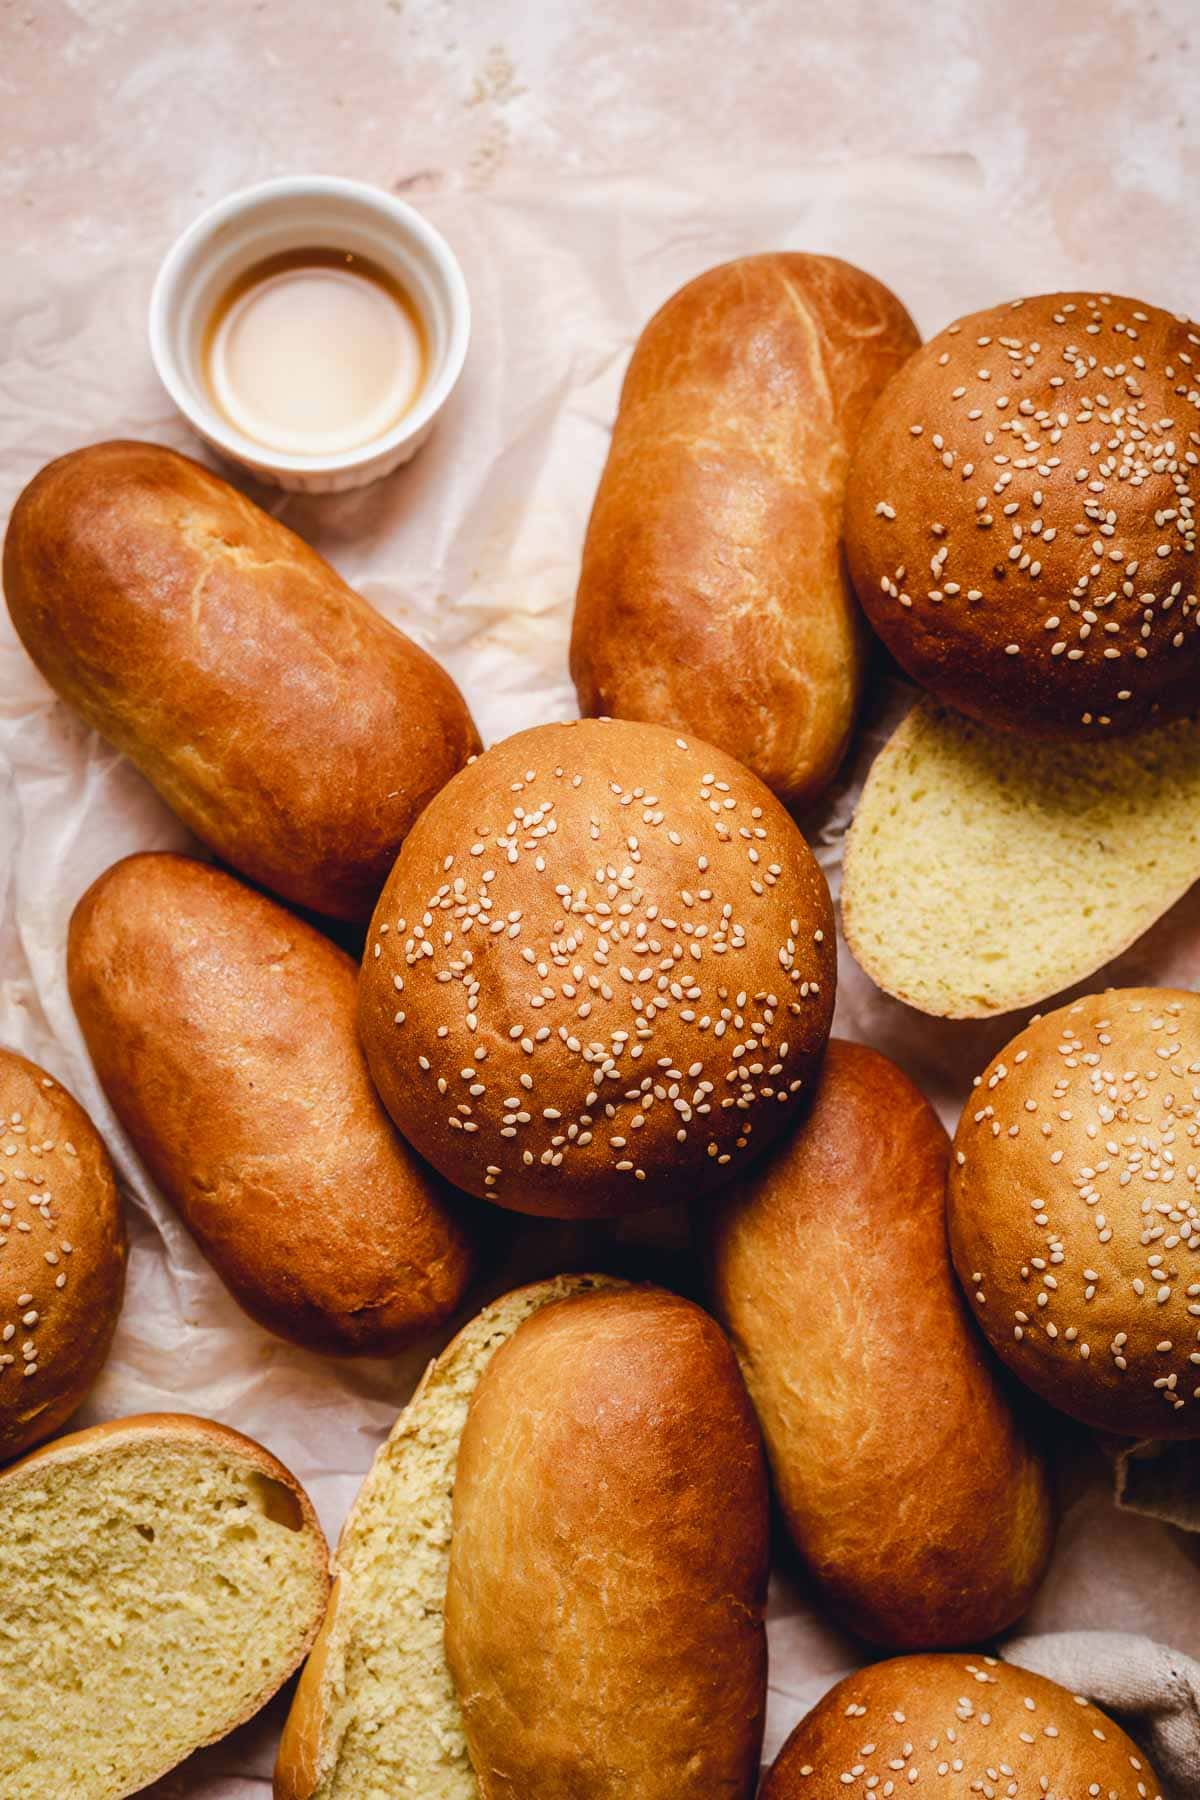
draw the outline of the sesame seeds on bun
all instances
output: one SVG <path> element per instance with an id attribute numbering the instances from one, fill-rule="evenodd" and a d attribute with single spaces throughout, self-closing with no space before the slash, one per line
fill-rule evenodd
<path id="1" fill-rule="evenodd" d="M 0 1463 L 49 1437 L 82 1404 L 107 1355 L 122 1302 L 125 1277 L 126 1241 L 114 1173 L 104 1144 L 83 1109 L 48 1073 L 11 1050 L 0 1048 Z"/>
<path id="2" fill-rule="evenodd" d="M 837 962 L 832 909 L 824 878 L 788 813 L 751 773 L 718 750 L 650 724 L 587 719 L 518 733 L 471 763 L 431 802 L 406 840 L 378 905 L 367 939 L 360 989 L 360 1029 L 373 1076 L 394 1122 L 420 1153 L 457 1186 L 512 1209 L 561 1217 L 614 1216 L 693 1197 L 734 1174 L 737 1160 L 769 1144 L 782 1130 L 824 1047 L 832 1017 Z"/>
<path id="3" fill-rule="evenodd" d="M 1194 495 L 1200 438 L 1200 330 L 1191 321 L 1137 301 L 1101 294 L 1069 293 L 1019 300 L 966 317 L 937 335 L 908 361 L 876 403 L 857 446 L 847 489 L 846 549 L 857 593 L 876 630 L 908 673 L 945 702 L 991 725 L 1051 736 L 1126 732 L 1196 710 L 1200 659 Z"/>
<path id="4" fill-rule="evenodd" d="M 1036 1020 L 1008 1044 L 979 1079 L 958 1127 L 949 1190 L 949 1220 L 954 1263 L 978 1322 L 1011 1370 L 1049 1402 L 1093 1427 L 1138 1438 L 1200 1437 L 1200 994 L 1148 987 L 1093 995 Z"/>
<path id="5" fill-rule="evenodd" d="M 940 1800 L 1163 1800 L 1159 1781 L 1134 1742 L 1099 1709 L 1048 1679 L 982 1654 L 910 1656 L 877 1663 L 841 1681 L 793 1731 L 761 1789 L 761 1800 L 889 1800 L 933 1794 Z"/>

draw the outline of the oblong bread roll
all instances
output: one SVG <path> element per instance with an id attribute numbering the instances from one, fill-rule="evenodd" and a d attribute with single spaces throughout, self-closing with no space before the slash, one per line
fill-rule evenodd
<path id="1" fill-rule="evenodd" d="M 453 680 L 432 658 L 356 594 L 318 553 L 225 481 L 194 461 L 159 445 L 119 440 L 81 448 L 50 463 L 26 487 L 13 509 L 4 544 L 3 579 L 9 611 L 24 648 L 62 700 L 135 764 L 184 823 L 233 867 L 295 904 L 350 921 L 368 917 L 404 835 L 428 801 L 480 746 L 475 727 Z"/>
<path id="2" fill-rule="evenodd" d="M 459 1304 L 473 1268 L 473 1251 L 450 1193 L 395 1132 L 375 1093 L 355 1030 L 357 970 L 349 957 L 308 924 L 225 872 L 190 858 L 154 853 L 127 857 L 104 873 L 81 898 L 71 919 L 67 963 L 71 998 L 102 1087 L 147 1168 L 238 1301 L 263 1326 L 309 1348 L 349 1353 L 392 1352 L 440 1326 Z"/>
<path id="3" fill-rule="evenodd" d="M 896 295 L 864 271 L 834 257 L 777 251 L 741 258 L 703 272 L 668 299 L 642 331 L 626 374 L 609 454 L 587 526 L 569 659 L 582 713 L 658 723 L 707 740 L 748 766 L 790 807 L 814 800 L 835 774 L 849 741 L 865 669 L 868 639 L 842 555 L 842 500 L 850 456 L 868 409 L 920 342 L 915 327 Z"/>
<path id="4" fill-rule="evenodd" d="M 1018 1618 L 1034 1593 L 1052 1546 L 1053 1512 L 1046 1464 L 971 1319 L 954 1277 L 944 1218 L 950 1139 L 931 1106 L 899 1067 L 864 1045 L 831 1041 L 811 1108 L 781 1148 L 713 1206 L 708 1253 L 715 1309 L 730 1333 L 763 1428 L 782 1515 L 826 1605 L 858 1634 L 883 1647 L 933 1649 L 986 1640 Z"/>
<path id="5" fill-rule="evenodd" d="M 379 1791 L 418 1795 L 423 1800 L 480 1800 L 468 1756 L 461 1711 L 443 1649 L 443 1615 L 450 1545 L 452 1497 L 459 1442 L 472 1393 L 493 1355 L 534 1312 L 553 1301 L 622 1285 L 596 1274 L 557 1277 L 504 1295 L 468 1322 L 430 1367 L 377 1455 L 344 1526 L 334 1557 L 335 1584 L 326 1621 L 302 1674 L 281 1741 L 274 1783 L 275 1800 L 356 1800 Z"/>
<path id="6" fill-rule="evenodd" d="M 758 1428 L 728 1340 L 701 1308 L 659 1288 L 578 1295 L 538 1311 L 493 1358 L 475 1390 L 459 1447 L 446 1603 L 446 1654 L 462 1706 L 468 1746 L 483 1800 L 748 1800 L 757 1784 L 766 1696 L 767 1489 Z"/>

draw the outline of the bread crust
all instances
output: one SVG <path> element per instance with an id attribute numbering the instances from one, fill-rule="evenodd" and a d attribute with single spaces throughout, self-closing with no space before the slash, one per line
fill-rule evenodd
<path id="1" fill-rule="evenodd" d="M 246 1312 L 269 1329 L 310 1348 L 355 1353 L 393 1351 L 438 1327 L 460 1302 L 472 1270 L 472 1249 L 454 1199 L 396 1135 L 373 1090 L 354 1028 L 356 973 L 353 961 L 310 926 L 224 872 L 186 857 L 154 853 L 127 857 L 99 878 L 75 907 L 68 939 L 68 979 L 72 1000 L 102 1087 L 147 1168 Z"/>
<path id="2" fill-rule="evenodd" d="M 1136 1438 L 1200 1437 L 1200 1091 L 1200 995 L 1182 990 L 1131 987 L 1088 996 L 1037 1019 L 1010 1041 L 979 1078 L 959 1122 L 949 1192 L 950 1235 L 955 1267 L 981 1327 L 1012 1372 L 1053 1405 L 1097 1429 Z"/>
<path id="3" fill-rule="evenodd" d="M 425 1403 L 435 1404 L 440 1394 L 469 1397 L 471 1363 L 501 1340 L 502 1321 L 515 1305 L 527 1316 L 543 1306 L 575 1294 L 627 1286 L 614 1278 L 593 1273 L 557 1276 L 502 1295 L 469 1321 L 427 1366 L 419 1384 L 379 1451 L 347 1516 L 333 1556 L 334 1583 L 322 1628 L 302 1671 L 281 1738 L 274 1778 L 274 1800 L 310 1800 L 333 1775 L 354 1697 L 347 1680 L 346 1666 L 356 1628 L 355 1593 L 363 1578 L 369 1515 L 378 1495 L 393 1480 L 406 1455 L 421 1454 L 429 1442 L 430 1422 Z M 444 1555 L 448 1551 L 453 1463 L 443 1492 L 425 1495 L 420 1512 L 422 1535 Z M 424 1687 L 395 1696 L 396 1707 L 434 1712 L 438 1700 Z M 439 1609 L 444 1601 L 444 1588 L 435 1601 Z M 410 1781 L 415 1778 L 407 1769 L 400 1771 Z"/>
<path id="4" fill-rule="evenodd" d="M 330 1750 L 330 1724 L 335 1705 L 329 1673 L 330 1662 L 339 1647 L 337 1633 L 341 1603 L 342 1583 L 335 1573 L 323 1622 L 301 1669 L 280 1740 L 273 1778 L 273 1800 L 309 1800 L 318 1788 L 324 1759 Z M 348 1517 L 339 1545 L 345 1541 L 350 1522 Z"/>
<path id="5" fill-rule="evenodd" d="M 462 1705 L 472 1763 L 483 1800 L 749 1800 L 756 1786 L 766 1692 L 765 1594 L 768 1548 L 766 1479 L 756 1423 L 730 1347 L 717 1326 L 693 1304 L 658 1289 L 582 1295 L 541 1308 L 494 1356 L 475 1390 L 459 1449 L 446 1606 L 446 1654 Z"/>
<path id="6" fill-rule="evenodd" d="M 40 1448 L 0 1472 L 0 1504 L 6 1484 L 40 1480 L 48 1467 L 66 1462 L 81 1462 L 120 1443 L 149 1438 L 183 1445 L 200 1441 L 213 1444 L 230 1456 L 234 1456 L 283 1490 L 291 1529 L 302 1533 L 312 1550 L 312 1576 L 323 1599 L 329 1595 L 329 1553 L 324 1534 L 308 1493 L 287 1468 L 257 1441 L 220 1422 L 198 1416 L 173 1413 L 156 1413 L 132 1416 L 105 1422 L 62 1437 Z M 246 1709 L 192 1746 L 197 1749 L 223 1738 L 256 1715 L 304 1659 L 317 1636 L 324 1612 L 323 1604 L 314 1608 L 312 1622 L 296 1646 L 292 1659 Z M 177 1757 L 145 1769 L 139 1786 L 148 1786 L 177 1765 Z"/>
<path id="7" fill-rule="evenodd" d="M 909 1656 L 874 1664 L 838 1683 L 793 1731 L 762 1786 L 760 1800 L 873 1800 L 892 1791 L 922 1800 L 931 1792 L 941 1800 L 977 1800 L 982 1793 L 1046 1795 L 1072 1800 L 1101 1795 L 1107 1800 L 1163 1800 L 1160 1782 L 1135 1744 L 1100 1710 L 1047 1679 L 981 1654 Z"/>
<path id="8" fill-rule="evenodd" d="M 754 770 L 790 806 L 812 801 L 832 778 L 846 751 L 862 684 L 867 643 L 841 550 L 841 506 L 850 451 L 872 402 L 920 340 L 900 301 L 871 276 L 835 258 L 788 252 L 747 257 L 714 268 L 681 288 L 655 315 L 638 340 L 624 383 L 611 446 L 588 526 L 571 641 L 571 668 L 582 713 L 650 721 L 702 736 Z"/>
<path id="9" fill-rule="evenodd" d="M 103 1447 L 128 1439 L 160 1437 L 177 1441 L 191 1437 L 207 1440 L 238 1456 L 287 1489 L 296 1502 L 304 1531 L 314 1534 L 324 1546 L 324 1535 L 307 1492 L 281 1461 L 256 1440 L 230 1426 L 203 1416 L 172 1412 L 157 1412 L 120 1417 L 88 1426 L 36 1448 L 0 1472 L 0 1486 L 50 1464 L 82 1460 Z M 328 1562 L 327 1553 L 316 1562 Z"/>
<path id="10" fill-rule="evenodd" d="M 82 1107 L 48 1072 L 11 1050 L 0 1048 L 0 1325 L 0 1462 L 9 1460 L 56 1431 L 83 1402 L 107 1357 L 124 1296 L 127 1242 L 114 1171 L 104 1143 Z"/>
<path id="11" fill-rule="evenodd" d="M 971 1324 L 951 1267 L 944 1220 L 950 1140 L 931 1106 L 899 1068 L 871 1048 L 835 1039 L 829 1045 L 810 1109 L 778 1150 L 712 1206 L 707 1251 L 715 1309 L 730 1334 L 764 1433 L 776 1493 L 790 1533 L 834 1613 L 856 1633 L 883 1647 L 930 1649 L 986 1640 L 1013 1622 L 1029 1604 L 1053 1542 L 1053 1511 L 1046 1463 L 1001 1386 L 1001 1375 Z"/>
<path id="12" fill-rule="evenodd" d="M 1125 733 L 1196 712 L 1200 671 L 1200 621 L 1191 446 L 1200 399 L 1190 368 L 1200 334 L 1192 322 L 1127 297 L 1070 292 L 1014 301 L 967 316 L 934 337 L 915 355 L 872 409 L 856 448 L 846 489 L 846 550 L 856 590 L 872 625 L 908 673 L 943 701 L 995 727 L 1051 737 Z"/>
<path id="13" fill-rule="evenodd" d="M 59 696 L 136 765 L 188 827 L 235 868 L 289 901 L 341 919 L 366 920 L 401 841 L 422 807 L 480 745 L 465 704 L 447 673 L 348 587 L 333 569 L 294 534 L 200 464 L 159 446 L 119 440 L 76 451 L 51 463 L 25 488 L 12 513 L 4 546 L 4 588 L 13 622 L 28 653 Z"/>
<path id="14" fill-rule="evenodd" d="M 564 1217 L 609 1217 L 693 1197 L 733 1176 L 740 1161 L 778 1135 L 813 1070 L 830 1026 L 837 969 L 832 910 L 824 878 L 788 814 L 753 775 L 713 748 L 637 722 L 584 720 L 520 732 L 490 750 L 456 778 L 419 819 L 394 867 L 369 930 L 360 987 L 359 1026 L 374 1080 L 391 1115 L 413 1146 L 458 1187 L 515 1210 Z"/>

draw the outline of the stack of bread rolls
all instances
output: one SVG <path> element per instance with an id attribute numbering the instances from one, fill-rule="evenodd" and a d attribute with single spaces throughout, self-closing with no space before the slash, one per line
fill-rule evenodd
<path id="1" fill-rule="evenodd" d="M 1200 334 L 1189 318 L 1110 293 L 1061 293 L 1011 301 L 956 321 L 914 354 L 874 406 L 858 440 L 846 485 L 845 548 L 856 590 L 869 621 L 903 669 L 941 704 L 904 723 L 872 772 L 846 845 L 844 907 L 847 942 L 868 974 L 887 991 L 939 1016 L 987 1016 L 1041 1000 L 1090 975 L 1155 921 L 1200 874 L 1195 803 L 1200 783 L 1194 720 L 1200 670 L 1200 563 L 1193 493 L 1198 399 L 1192 365 Z M 1014 858 L 1022 870 L 1019 886 L 1005 878 Z M 946 890 L 960 898 L 947 921 Z"/>
<path id="2" fill-rule="evenodd" d="M 210 1422 L 151 1417 L 64 1439 L 0 1475 L 0 1540 L 31 1534 L 37 1554 L 10 1562 L 11 1615 L 37 1621 L 36 1688 L 0 1701 L 0 1790 L 46 1800 L 55 1746 L 43 1723 L 61 1689 L 72 1794 L 118 1800 L 260 1706 L 311 1647 L 279 1749 L 276 1800 L 751 1800 L 758 1786 L 768 1679 L 765 1610 L 769 1564 L 799 1567 L 823 1612 L 866 1645 L 907 1654 L 853 1676 L 800 1725 L 767 1778 L 763 1798 L 906 1792 L 932 1770 L 947 1796 L 1031 1791 L 1149 1800 L 1157 1780 L 1124 1734 L 1060 1690 L 983 1653 L 1030 1605 L 1054 1545 L 1049 1409 L 1128 1439 L 1200 1437 L 1200 1001 L 1153 987 L 1090 996 L 1024 1027 L 978 1078 L 953 1139 L 908 1074 L 868 1045 L 832 1039 L 839 945 L 829 886 L 791 812 L 828 792 L 849 749 L 869 670 L 870 628 L 932 697 L 870 792 L 847 865 L 846 930 L 878 981 L 933 1011 L 1000 1011 L 1014 986 L 1045 987 L 1021 960 L 988 989 L 965 951 L 921 985 L 889 919 L 909 909 L 920 930 L 954 899 L 894 856 L 897 772 L 963 767 L 920 746 L 1015 732 L 1071 744 L 1085 787 L 1106 755 L 1114 806 L 1141 775 L 1170 787 L 1160 756 L 1110 751 L 1124 737 L 1186 755 L 1200 644 L 1185 408 L 1194 409 L 1187 322 L 1107 295 L 1047 296 L 960 320 L 923 349 L 900 301 L 871 277 L 833 259 L 779 252 L 709 270 L 666 303 L 636 346 L 587 536 L 569 656 L 583 719 L 521 731 L 484 751 L 455 684 L 295 536 L 197 463 L 149 444 L 105 443 L 51 463 L 20 496 L 4 544 L 4 591 L 22 643 L 62 699 L 133 761 L 217 861 L 150 853 L 120 860 L 77 898 L 64 951 L 70 995 L 97 1080 L 132 1149 L 252 1321 L 313 1351 L 386 1354 L 434 1339 L 460 1310 L 501 1231 L 687 1207 L 699 1281 L 566 1273 L 493 1299 L 443 1349 L 373 1463 L 328 1569 L 306 1495 L 264 1450 Z M 49 1074 L 0 1051 L 0 1458 L 50 1436 L 83 1400 L 102 1367 L 121 1305 L 125 1242 L 113 1169 L 94 1126 Z M 127 1721 L 179 1646 L 181 1590 L 206 1620 L 187 1640 L 188 1702 L 161 1733 Z M 105 1552 L 64 1589 L 77 1485 L 111 1515 Z M 110 1588 L 118 1650 L 95 1674 L 79 1622 Z M 334 920 L 362 931 L 360 965 L 327 934 Z"/>

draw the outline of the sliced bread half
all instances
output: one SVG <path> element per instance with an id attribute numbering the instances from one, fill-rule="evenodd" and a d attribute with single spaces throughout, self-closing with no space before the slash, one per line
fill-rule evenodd
<path id="1" fill-rule="evenodd" d="M 924 698 L 915 705 L 876 758 L 845 842 L 841 906 L 845 938 L 860 967 L 884 990 L 928 1014 L 954 1018 L 985 1017 L 1038 1002 L 1085 978 L 1131 944 L 1200 877 L 1200 730 L 1189 720 L 1131 738 L 1072 743 L 1039 741 L 994 732 Z"/>
<path id="2" fill-rule="evenodd" d="M 469 1761 L 460 1708 L 445 1657 L 443 1640 L 453 1492 L 459 1442 L 474 1389 L 492 1356 L 530 1316 L 548 1303 L 595 1289 L 625 1285 L 605 1276 L 561 1276 L 505 1295 L 473 1319 L 429 1368 L 418 1390 L 382 1446 L 346 1522 L 334 1559 L 336 1580 L 327 1619 L 302 1675 L 281 1742 L 274 1789 L 277 1800 L 479 1800 L 479 1790 Z"/>
<path id="3" fill-rule="evenodd" d="M 207 1419 L 165 1414 L 125 1419 L 63 1437 L 0 1474 L 0 1642 L 8 1646 L 8 1677 L 0 1685 L 0 1794 L 10 1800 L 123 1800 L 254 1714 L 293 1672 L 318 1632 L 328 1595 L 328 1551 L 310 1500 L 282 1464 L 251 1439 Z"/>

